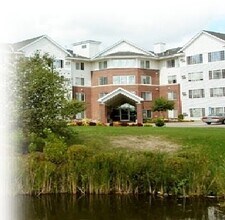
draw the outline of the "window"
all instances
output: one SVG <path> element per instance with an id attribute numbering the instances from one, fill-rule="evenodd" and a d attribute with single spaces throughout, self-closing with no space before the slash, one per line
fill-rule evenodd
<path id="1" fill-rule="evenodd" d="M 167 68 L 170 68 L 175 67 L 175 60 L 173 59 L 169 60 L 167 60 L 166 65 L 167 63 Z"/>
<path id="2" fill-rule="evenodd" d="M 176 100 L 177 98 L 177 94 L 173 91 L 169 92 L 168 93 L 168 100 Z"/>
<path id="3" fill-rule="evenodd" d="M 194 90 L 189 90 L 189 98 L 204 98 L 205 97 L 204 90 L 205 89 L 196 89 Z"/>
<path id="4" fill-rule="evenodd" d="M 84 70 L 84 63 L 76 63 L 76 70 Z"/>
<path id="5" fill-rule="evenodd" d="M 71 61 L 66 61 L 65 64 L 66 67 L 69 68 L 71 63 L 69 62 Z"/>
<path id="6" fill-rule="evenodd" d="M 142 111 L 143 117 L 143 119 L 146 119 L 151 118 L 151 110 L 144 110 Z"/>
<path id="7" fill-rule="evenodd" d="M 64 67 L 63 63 L 64 65 L 64 61 L 60 59 L 55 59 L 57 60 L 54 60 L 53 64 L 54 68 L 63 68 Z"/>
<path id="8" fill-rule="evenodd" d="M 99 98 L 101 98 L 108 94 L 109 93 L 103 92 L 99 94 Z"/>
<path id="9" fill-rule="evenodd" d="M 203 80 L 203 72 L 194 72 L 192 73 L 188 73 L 188 81 L 198 81 Z"/>
<path id="10" fill-rule="evenodd" d="M 176 75 L 171 75 L 173 76 L 168 76 L 168 84 L 172 84 L 177 83 L 177 81 L 176 77 L 177 79 Z"/>
<path id="11" fill-rule="evenodd" d="M 111 66 L 116 68 L 123 67 L 135 67 L 136 63 L 136 60 L 134 59 L 112 59 L 111 62 Z"/>
<path id="12" fill-rule="evenodd" d="M 141 84 L 151 84 L 151 76 L 146 76 L 142 75 L 141 78 Z"/>
<path id="13" fill-rule="evenodd" d="M 75 85 L 84 85 L 84 78 L 79 77 L 75 77 Z"/>
<path id="14" fill-rule="evenodd" d="M 187 64 L 189 65 L 194 64 L 198 64 L 203 62 L 203 58 L 202 54 L 196 54 L 198 55 L 188 56 L 187 59 Z"/>
<path id="15" fill-rule="evenodd" d="M 106 77 L 99 77 L 99 85 L 104 85 L 108 84 L 108 78 Z"/>
<path id="16" fill-rule="evenodd" d="M 208 53 L 208 62 L 212 62 L 225 60 L 224 51 L 215 51 L 217 52 L 212 52 Z"/>
<path id="17" fill-rule="evenodd" d="M 131 84 L 135 84 L 135 76 L 133 75 L 127 75 L 123 76 L 113 76 L 113 84 L 116 85 L 124 84 L 125 85 Z"/>
<path id="18" fill-rule="evenodd" d="M 140 63 L 140 67 L 143 68 L 144 68 L 144 60 L 141 60 Z"/>
<path id="19" fill-rule="evenodd" d="M 217 88 L 210 88 L 210 97 L 221 97 L 225 96 L 225 87 L 221 87 Z"/>
<path id="20" fill-rule="evenodd" d="M 87 45 L 82 45 L 82 49 L 88 48 L 87 47 Z"/>
<path id="21" fill-rule="evenodd" d="M 140 63 L 140 68 L 144 68 L 149 69 L 150 67 L 150 61 L 146 60 L 148 61 L 141 60 Z"/>
<path id="22" fill-rule="evenodd" d="M 101 70 L 102 69 L 106 69 L 107 67 L 107 61 L 102 61 L 104 62 L 99 62 L 99 69 Z"/>
<path id="23" fill-rule="evenodd" d="M 77 114 L 76 115 L 76 119 L 81 119 L 85 118 L 85 112 L 84 111 Z"/>
<path id="24" fill-rule="evenodd" d="M 141 96 L 144 100 L 145 101 L 151 101 L 152 99 L 152 93 L 150 92 L 141 92 Z"/>
<path id="25" fill-rule="evenodd" d="M 193 117 L 201 117 L 205 116 L 205 109 L 203 108 L 191 108 L 190 111 L 190 116 Z"/>
<path id="26" fill-rule="evenodd" d="M 85 94 L 83 93 L 76 93 L 75 95 L 75 99 L 79 101 L 85 101 Z"/>
<path id="27" fill-rule="evenodd" d="M 225 78 L 225 69 L 219 70 L 221 69 L 217 70 L 209 71 L 209 79 L 220 79 Z"/>
<path id="28" fill-rule="evenodd" d="M 225 113 L 225 107 L 212 107 L 212 109 L 211 107 L 209 111 L 210 113 L 211 114 L 215 114 L 216 115 Z"/>

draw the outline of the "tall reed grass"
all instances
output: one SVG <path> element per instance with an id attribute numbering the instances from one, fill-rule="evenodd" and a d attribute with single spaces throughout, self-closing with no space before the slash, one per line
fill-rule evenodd
<path id="1" fill-rule="evenodd" d="M 81 128 L 86 130 L 81 131 L 80 136 L 84 138 L 82 144 L 76 144 L 69 147 L 63 155 L 64 159 L 57 163 L 47 156 L 45 152 L 41 153 L 36 152 L 18 157 L 15 189 L 17 193 L 32 194 L 61 193 L 86 194 L 136 194 L 145 193 L 163 195 L 194 196 L 206 195 L 221 196 L 225 196 L 225 163 L 224 150 L 216 140 L 210 145 L 213 141 L 213 137 L 206 145 L 206 140 L 197 140 L 196 131 L 200 138 L 204 137 L 203 130 L 195 130 L 191 137 L 190 130 L 183 130 L 183 134 L 188 132 L 190 136 L 182 136 L 179 130 L 181 136 L 177 135 L 178 131 L 174 130 L 174 141 L 182 143 L 184 147 L 176 152 L 170 153 L 143 151 L 114 148 L 107 142 L 107 138 L 110 134 L 110 130 L 103 129 L 111 129 L 111 135 L 121 136 L 130 132 L 127 130 L 123 130 L 119 133 L 114 133 L 116 128 L 99 128 L 102 130 L 93 130 L 93 133 L 87 132 L 90 128 Z M 136 128 L 130 131 L 136 135 L 154 134 L 155 135 L 167 137 L 172 134 L 171 129 L 162 128 L 156 133 L 156 128 Z M 217 156 L 211 154 L 216 151 L 221 153 Z"/>

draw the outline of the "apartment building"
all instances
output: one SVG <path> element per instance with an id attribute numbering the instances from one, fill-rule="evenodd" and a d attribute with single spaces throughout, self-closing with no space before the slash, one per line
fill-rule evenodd
<path id="1" fill-rule="evenodd" d="M 85 102 L 87 107 L 85 111 L 77 115 L 77 118 L 90 118 L 104 122 L 115 121 L 134 121 L 141 122 L 146 118 L 158 117 L 158 113 L 152 111 L 152 105 L 154 100 L 160 97 L 164 97 L 175 102 L 175 109 L 167 112 L 165 117 L 171 118 L 175 118 L 182 113 L 187 118 L 196 120 L 207 114 L 225 112 L 225 34 L 208 31 L 202 31 L 181 47 L 167 49 L 165 43 L 158 43 L 154 45 L 154 50 L 150 51 L 142 48 L 126 40 L 122 40 L 107 48 L 101 51 L 101 42 L 92 40 L 83 41 L 74 43 L 69 51 L 58 44 L 49 37 L 45 35 L 13 44 L 11 45 L 14 53 L 30 56 L 38 51 L 52 55 L 55 59 L 55 67 L 61 75 L 67 79 L 67 86 L 71 92 L 69 97 Z"/>

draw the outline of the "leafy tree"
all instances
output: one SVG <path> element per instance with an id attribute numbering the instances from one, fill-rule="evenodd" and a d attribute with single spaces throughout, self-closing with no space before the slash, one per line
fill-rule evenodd
<path id="1" fill-rule="evenodd" d="M 16 112 L 18 119 L 18 127 L 22 129 L 23 133 L 27 135 L 34 132 L 37 136 L 44 137 L 44 129 L 50 129 L 56 133 L 66 127 L 68 119 L 72 118 L 76 114 L 84 109 L 84 104 L 73 100 L 68 100 L 66 97 L 67 92 L 64 79 L 57 73 L 53 67 L 53 59 L 46 54 L 42 55 L 38 52 L 32 57 L 27 58 L 23 57 L 18 60 L 15 70 L 16 76 L 16 81 L 15 86 L 16 88 L 14 96 L 16 96 Z"/>
<path id="2" fill-rule="evenodd" d="M 161 113 L 166 111 L 169 110 L 173 110 L 174 108 L 174 102 L 170 100 L 165 99 L 164 97 L 160 97 L 160 98 L 154 100 L 153 104 L 152 109 L 154 112 L 156 111 L 160 112 L 160 116 L 161 114 Z"/>

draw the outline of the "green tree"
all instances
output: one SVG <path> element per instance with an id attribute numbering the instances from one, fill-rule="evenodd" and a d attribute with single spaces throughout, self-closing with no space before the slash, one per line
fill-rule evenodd
<path id="1" fill-rule="evenodd" d="M 163 111 L 164 112 L 168 110 L 173 110 L 174 108 L 174 103 L 175 105 L 174 101 L 168 100 L 166 98 L 162 97 L 159 98 L 154 100 L 153 104 L 152 109 L 154 112 L 156 111 L 160 112 L 160 116 L 161 115 Z"/>
<path id="2" fill-rule="evenodd" d="M 15 70 L 16 76 L 16 81 L 15 86 L 16 88 L 14 96 L 16 96 L 16 103 L 17 125 L 23 132 L 26 135 L 33 133 L 40 137 L 44 136 L 44 129 L 50 129 L 56 133 L 67 126 L 67 120 L 72 118 L 76 114 L 84 109 L 84 104 L 73 100 L 68 100 L 66 97 L 67 91 L 65 87 L 65 81 L 63 77 L 61 77 L 53 67 L 53 59 L 46 54 L 42 55 L 38 52 L 32 57 L 27 58 L 23 57 L 18 60 Z"/>

